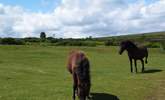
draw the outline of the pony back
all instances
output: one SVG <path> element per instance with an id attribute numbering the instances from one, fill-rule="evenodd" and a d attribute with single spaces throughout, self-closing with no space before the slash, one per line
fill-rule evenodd
<path id="1" fill-rule="evenodd" d="M 73 70 L 80 66 L 83 61 L 83 60 L 87 59 L 87 58 L 84 53 L 84 52 L 76 50 L 72 50 L 69 54 L 68 58 L 68 62 L 67 67 L 70 73 L 72 73 Z"/>

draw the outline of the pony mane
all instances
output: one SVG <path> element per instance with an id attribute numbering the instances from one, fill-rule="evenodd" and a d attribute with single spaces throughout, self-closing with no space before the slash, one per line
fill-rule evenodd
<path id="1" fill-rule="evenodd" d="M 128 40 L 127 40 L 123 42 L 129 45 L 129 46 L 133 48 L 137 48 L 137 47 L 132 41 Z"/>

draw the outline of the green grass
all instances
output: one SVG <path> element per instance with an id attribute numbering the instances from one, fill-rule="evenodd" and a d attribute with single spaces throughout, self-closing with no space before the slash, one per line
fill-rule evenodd
<path id="1" fill-rule="evenodd" d="M 117 96 L 121 100 L 151 100 L 147 98 L 150 98 L 153 94 L 158 95 L 154 91 L 159 92 L 158 88 L 162 87 L 165 88 L 162 84 L 165 80 L 164 78 L 165 74 L 165 54 L 161 53 L 159 49 L 150 49 L 149 51 L 150 55 L 148 60 L 149 64 L 147 64 L 145 68 L 148 70 L 156 69 L 161 70 L 160 72 L 131 74 L 130 71 L 128 59 L 125 52 L 122 56 L 118 55 L 118 47 L 56 47 L 46 46 L 48 47 L 40 46 L 0 46 L 0 100 L 72 100 L 72 77 L 66 69 L 66 60 L 68 52 L 73 49 L 79 49 L 85 51 L 91 63 L 92 88 L 91 91 L 93 93 L 105 93 L 111 95 Z M 138 62 L 138 70 L 140 71 L 142 66 Z M 161 99 L 159 95 L 156 100 Z"/>

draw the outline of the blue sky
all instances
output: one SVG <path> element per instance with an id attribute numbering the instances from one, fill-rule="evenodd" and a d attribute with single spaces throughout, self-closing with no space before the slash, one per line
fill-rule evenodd
<path id="1" fill-rule="evenodd" d="M 20 6 L 33 12 L 48 12 L 52 11 L 60 4 L 61 0 L 0 0 L 0 3 L 7 5 L 16 6 Z"/>
<path id="2" fill-rule="evenodd" d="M 128 34 L 159 31 L 165 31 L 165 0 L 25 0 L 0 0 L 0 37 L 29 37 L 34 36 L 38 37 L 41 31 L 45 31 L 48 36 L 53 36 L 54 33 L 56 37 L 73 38 L 78 38 L 91 36 L 96 37 L 108 36 Z"/>
<path id="3" fill-rule="evenodd" d="M 62 0 L 25 0 L 27 1 L 23 0 L 0 0 L 0 4 L 1 3 L 8 5 L 16 6 L 20 6 L 24 8 L 34 12 L 39 12 L 37 11 L 42 12 L 48 12 L 52 11 L 60 4 Z M 149 4 L 157 0 L 145 0 L 146 4 Z M 124 0 L 127 2 L 132 3 L 137 2 L 137 0 Z"/>

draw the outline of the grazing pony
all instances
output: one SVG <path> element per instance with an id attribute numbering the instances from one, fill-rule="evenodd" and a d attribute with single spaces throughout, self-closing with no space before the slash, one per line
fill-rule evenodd
<path id="1" fill-rule="evenodd" d="M 80 100 L 86 100 L 86 98 L 89 98 L 90 88 L 91 84 L 90 79 L 90 66 L 89 61 L 88 59 L 82 51 L 80 51 L 74 50 L 76 51 L 72 51 L 69 53 L 68 62 L 67 68 L 70 73 L 72 74 L 73 80 L 73 100 L 75 100 L 75 95 L 76 93 L 79 99 Z"/>
<path id="2" fill-rule="evenodd" d="M 137 73 L 137 60 L 140 60 L 142 64 L 142 72 L 144 72 L 144 62 L 143 58 L 145 57 L 145 63 L 147 63 L 148 53 L 148 51 L 146 47 L 138 47 L 132 42 L 128 40 L 124 41 L 122 41 L 120 45 L 120 49 L 119 54 L 121 55 L 125 49 L 126 50 L 127 50 L 130 62 L 131 72 L 133 72 L 132 64 L 132 60 L 134 60 L 135 68 Z"/>

